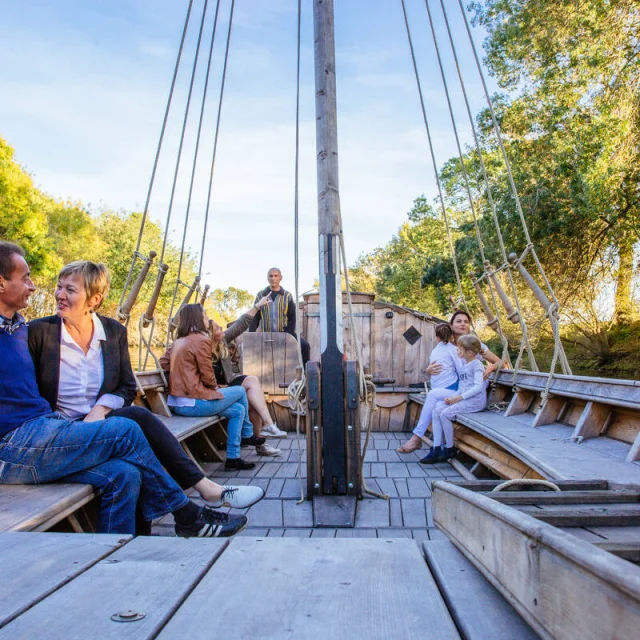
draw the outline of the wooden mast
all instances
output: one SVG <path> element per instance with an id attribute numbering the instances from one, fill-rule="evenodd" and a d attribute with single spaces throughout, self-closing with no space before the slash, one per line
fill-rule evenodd
<path id="1" fill-rule="evenodd" d="M 315 61 L 317 174 L 318 192 L 319 271 L 320 292 L 321 372 L 323 494 L 347 494 L 346 466 L 345 419 L 344 398 L 342 304 L 339 237 L 340 231 L 340 207 L 338 181 L 337 120 L 333 0 L 314 0 L 314 27 Z"/>

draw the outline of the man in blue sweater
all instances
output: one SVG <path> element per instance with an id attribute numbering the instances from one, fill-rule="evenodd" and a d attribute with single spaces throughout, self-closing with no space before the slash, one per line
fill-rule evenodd
<path id="1" fill-rule="evenodd" d="M 175 518 L 177 535 L 184 537 L 210 537 L 232 535 L 246 526 L 246 516 L 232 516 L 192 503 L 161 466 L 136 423 L 128 419 L 116 417 L 94 422 L 72 422 L 61 418 L 39 394 L 34 367 L 29 351 L 27 326 L 19 311 L 27 306 L 29 298 L 35 291 L 23 250 L 15 244 L 0 241 L 0 484 L 36 484 L 57 481 L 92 484 L 100 493 L 100 502 L 97 532 L 135 534 L 135 513 L 137 504 L 145 520 L 150 521 L 171 512 Z"/>

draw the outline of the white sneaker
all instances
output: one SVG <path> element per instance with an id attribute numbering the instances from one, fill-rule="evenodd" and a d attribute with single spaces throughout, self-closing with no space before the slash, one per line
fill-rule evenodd
<path id="1" fill-rule="evenodd" d="M 263 444 L 256 447 L 256 452 L 258 455 L 269 456 L 277 456 L 281 454 L 281 450 L 273 447 L 267 444 Z"/>
<path id="2" fill-rule="evenodd" d="M 280 430 L 275 423 L 270 425 L 266 425 L 262 427 L 260 435 L 262 437 L 271 437 L 286 438 L 288 435 L 286 431 Z"/>
<path id="3" fill-rule="evenodd" d="M 218 508 L 223 506 L 235 508 L 246 508 L 256 503 L 263 498 L 265 494 L 263 488 L 256 486 L 249 485 L 245 486 L 223 486 L 223 491 L 221 497 L 218 501 L 207 503 L 214 508 Z"/>

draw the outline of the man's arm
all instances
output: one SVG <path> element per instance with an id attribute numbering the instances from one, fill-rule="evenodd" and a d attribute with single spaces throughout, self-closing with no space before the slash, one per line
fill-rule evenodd
<path id="1" fill-rule="evenodd" d="M 295 336 L 296 326 L 296 306 L 292 296 L 289 293 L 289 301 L 287 315 L 287 320 L 285 328 L 285 332 Z"/>
<path id="2" fill-rule="evenodd" d="M 256 332 L 259 327 L 261 314 L 258 311 L 254 317 L 248 329 L 249 332 Z M 254 306 L 256 306 L 260 299 L 263 297 L 262 292 L 258 292 L 254 301 Z"/>

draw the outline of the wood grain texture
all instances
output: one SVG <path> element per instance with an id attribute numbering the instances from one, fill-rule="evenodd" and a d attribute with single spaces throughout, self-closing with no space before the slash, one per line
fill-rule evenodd
<path id="1" fill-rule="evenodd" d="M 70 640 L 121 638 L 152 638 L 173 614 L 188 593 L 199 581 L 225 547 L 228 542 L 215 539 L 190 540 L 158 537 L 139 537 L 95 565 L 0 630 L 0 638 L 22 639 L 47 638 L 64 638 Z M 144 619 L 131 623 L 118 623 L 111 620 L 111 615 L 125 610 L 134 610 L 145 614 Z M 210 602 L 205 612 L 210 621 L 212 610 Z M 210 635 L 210 626 L 207 622 L 203 627 Z"/>
<path id="2" fill-rule="evenodd" d="M 429 566 L 452 615 L 458 629 L 465 640 L 512 640 L 533 640 L 539 637 L 497 590 L 449 540 L 434 540 L 423 543 L 423 550 Z"/>
<path id="3" fill-rule="evenodd" d="M 559 640 L 601 640 L 636 637 L 640 622 L 640 569 L 592 545 L 505 505 L 500 504 L 486 497 L 440 481 L 435 481 L 432 486 L 435 523 L 516 609 L 541 637 Z"/>
<path id="4" fill-rule="evenodd" d="M 408 540 L 294 538 L 272 539 L 236 538 L 158 637 L 160 638 L 188 637 L 192 640 L 211 637 L 211 602 L 225 603 L 215 609 L 215 624 L 227 640 L 253 638 L 323 640 L 352 640 L 356 638 L 387 640 L 391 638 L 423 638 L 428 627 L 429 637 L 441 639 L 459 637 L 436 585 L 414 541 Z M 264 598 L 265 593 L 286 594 L 286 597 Z M 228 581 L 233 576 L 233 587 Z"/>
<path id="5" fill-rule="evenodd" d="M 63 519 L 89 502 L 94 496 L 94 490 L 90 485 L 72 484 L 45 484 L 41 485 L 0 485 L 0 531 L 45 531 Z"/>
<path id="6" fill-rule="evenodd" d="M 496 413 L 486 412 L 469 414 L 461 414 L 456 417 L 458 422 L 484 436 L 524 462 L 541 475 L 549 479 L 585 480 L 590 479 L 606 479 L 610 488 L 633 488 L 640 487 L 640 466 L 624 462 L 624 458 L 618 460 L 601 454 L 595 449 L 556 437 L 544 427 L 534 428 L 517 420 Z"/>
<path id="7" fill-rule="evenodd" d="M 89 534 L 82 535 L 55 533 L 31 533 L 27 535 L 19 533 L 2 533 L 0 537 L 0 562 L 2 566 L 2 579 L 0 583 L 0 628 L 102 559 L 109 555 L 128 541 L 131 536 L 100 534 L 102 535 Z"/>

